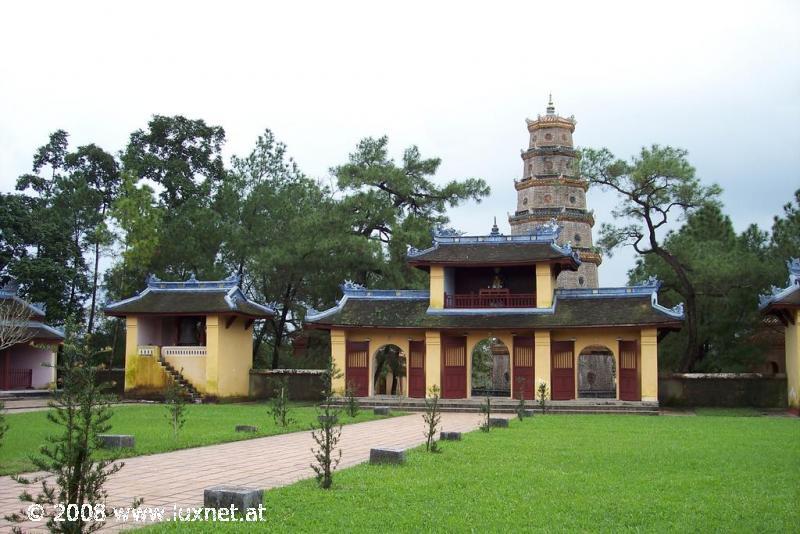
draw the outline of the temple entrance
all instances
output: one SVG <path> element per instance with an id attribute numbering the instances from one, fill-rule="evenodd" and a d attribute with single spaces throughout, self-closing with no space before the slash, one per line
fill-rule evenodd
<path id="1" fill-rule="evenodd" d="M 466 337 L 447 337 L 443 336 L 441 340 L 442 372 L 442 398 L 455 399 L 461 399 L 466 398 L 467 394 L 466 365 Z"/>
<path id="2" fill-rule="evenodd" d="M 521 397 L 526 400 L 530 400 L 534 399 L 534 336 L 514 336 L 513 341 L 513 374 L 514 380 L 513 389 L 513 397 L 518 400 Z"/>
<path id="3" fill-rule="evenodd" d="M 583 398 L 616 398 L 617 376 L 615 358 L 611 350 L 604 346 L 587 346 L 580 354 L 578 360 L 578 397 Z"/>
<path id="4" fill-rule="evenodd" d="M 471 371 L 472 381 L 471 396 L 509 397 L 511 393 L 510 372 L 510 355 L 508 347 L 498 338 L 487 338 L 477 343 L 472 352 L 472 364 Z"/>
<path id="5" fill-rule="evenodd" d="M 385 395 L 406 396 L 406 355 L 397 345 L 389 344 L 381 347 L 376 351 L 373 357 L 373 391 L 374 395 Z"/>
<path id="6" fill-rule="evenodd" d="M 368 359 L 369 341 L 359 342 L 347 341 L 346 348 L 345 383 L 347 388 L 351 389 L 356 397 L 367 397 L 369 394 L 369 382 Z"/>
<path id="7" fill-rule="evenodd" d="M 554 400 L 570 400 L 575 398 L 574 354 L 574 341 L 553 341 L 551 344 L 551 398 Z"/>
<path id="8" fill-rule="evenodd" d="M 426 350 L 425 341 L 409 341 L 409 371 L 408 396 L 412 398 L 424 398 L 426 394 L 425 359 Z"/>
<path id="9" fill-rule="evenodd" d="M 638 341 L 620 341 L 619 345 L 620 355 L 619 386 L 620 400 L 633 401 L 641 401 L 639 369 L 639 359 Z"/>

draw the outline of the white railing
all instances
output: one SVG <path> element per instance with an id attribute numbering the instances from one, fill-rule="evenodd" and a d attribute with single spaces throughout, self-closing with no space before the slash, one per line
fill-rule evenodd
<path id="1" fill-rule="evenodd" d="M 138 355 L 141 356 L 152 356 L 154 355 L 157 348 L 158 347 L 145 345 L 143 346 L 138 346 Z"/>
<path id="2" fill-rule="evenodd" d="M 162 356 L 186 356 L 205 357 L 207 354 L 207 348 L 204 346 L 164 346 L 161 350 Z"/>

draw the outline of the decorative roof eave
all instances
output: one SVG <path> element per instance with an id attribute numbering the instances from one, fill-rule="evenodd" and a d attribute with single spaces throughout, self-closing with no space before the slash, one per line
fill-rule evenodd
<path id="1" fill-rule="evenodd" d="M 552 258 L 548 261 L 566 260 L 576 268 L 581 264 L 580 254 L 568 244 L 559 246 L 556 242 L 561 232 L 561 227 L 554 218 L 544 223 L 538 225 L 528 234 L 506 235 L 495 232 L 489 235 L 480 235 L 472 236 L 462 235 L 455 231 L 440 231 L 434 232 L 432 246 L 421 251 L 410 246 L 407 255 L 409 265 L 429 265 L 433 264 L 450 265 L 460 265 L 461 261 L 425 261 L 424 256 L 442 246 L 477 244 L 486 245 L 525 244 L 548 244 L 560 257 Z M 509 265 L 515 264 L 519 265 L 530 264 L 538 261 L 530 261 L 500 262 L 490 262 L 486 264 Z"/>
<path id="2" fill-rule="evenodd" d="M 599 298 L 640 297 L 646 295 L 650 295 L 651 299 L 651 307 L 668 316 L 681 321 L 685 318 L 684 304 L 680 303 L 672 308 L 668 308 L 658 303 L 658 291 L 663 283 L 654 277 L 651 277 L 640 284 L 632 286 L 604 288 L 586 288 L 564 289 L 556 289 L 555 294 L 555 300 L 562 299 L 578 298 L 582 299 L 589 298 Z"/>
<path id="3" fill-rule="evenodd" d="M 361 285 L 351 281 L 347 280 L 340 286 L 343 292 L 343 296 L 333 308 L 319 312 L 310 308 L 305 320 L 311 322 L 317 321 L 336 313 L 342 310 L 349 299 L 380 300 L 430 300 L 430 292 L 426 290 L 392 290 L 368 289 Z"/>
<path id="4" fill-rule="evenodd" d="M 780 302 L 786 299 L 795 292 L 800 292 L 800 258 L 792 258 L 786 262 L 789 274 L 787 287 L 783 288 L 772 286 L 769 294 L 759 296 L 759 309 L 763 312 L 768 312 L 779 307 L 788 308 L 796 308 L 799 306 L 794 304 Z"/>
<path id="5" fill-rule="evenodd" d="M 232 275 L 223 280 L 215 281 L 198 281 L 193 273 L 186 282 L 165 282 L 151 274 L 147 280 L 147 288 L 135 296 L 106 305 L 103 311 L 106 315 L 119 317 L 130 315 L 148 315 L 148 313 L 135 313 L 124 311 L 118 311 L 118 308 L 141 299 L 150 293 L 171 293 L 184 292 L 201 293 L 205 292 L 212 293 L 225 292 L 224 299 L 231 315 L 239 315 L 255 319 L 262 318 L 275 315 L 275 311 L 270 307 L 259 304 L 248 299 L 238 286 L 240 279 L 238 275 Z M 263 313 L 254 314 L 241 310 L 237 304 L 239 300 Z M 166 312 L 158 312 L 153 315 L 181 315 L 181 312 L 170 313 Z M 224 313 L 217 310 L 212 311 L 208 310 L 204 313 L 211 313 L 215 314 Z M 192 316 L 204 311 L 191 312 Z"/>

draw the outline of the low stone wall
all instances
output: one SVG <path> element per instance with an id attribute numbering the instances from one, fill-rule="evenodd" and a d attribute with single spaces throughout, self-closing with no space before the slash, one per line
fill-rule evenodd
<path id="1" fill-rule="evenodd" d="M 286 377 L 288 381 L 290 400 L 311 401 L 318 401 L 322 399 L 323 379 L 324 370 L 306 369 L 277 369 L 273 370 L 263 369 L 252 369 L 250 373 L 250 397 L 257 399 L 271 398 L 273 394 L 272 379 Z"/>
<path id="2" fill-rule="evenodd" d="M 752 373 L 686 373 L 680 374 L 663 375 L 659 377 L 659 404 L 665 406 L 740 407 L 775 408 L 787 408 L 787 380 L 785 374 L 767 375 Z"/>

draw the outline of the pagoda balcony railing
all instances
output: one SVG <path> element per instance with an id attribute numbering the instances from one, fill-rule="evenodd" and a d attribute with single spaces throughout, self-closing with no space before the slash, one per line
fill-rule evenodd
<path id="1" fill-rule="evenodd" d="M 484 289 L 478 293 L 460 294 L 449 294 L 445 293 L 445 308 L 464 308 L 468 309 L 485 308 L 536 308 L 536 293 L 512 293 L 507 290 L 499 289 L 500 290 Z"/>

